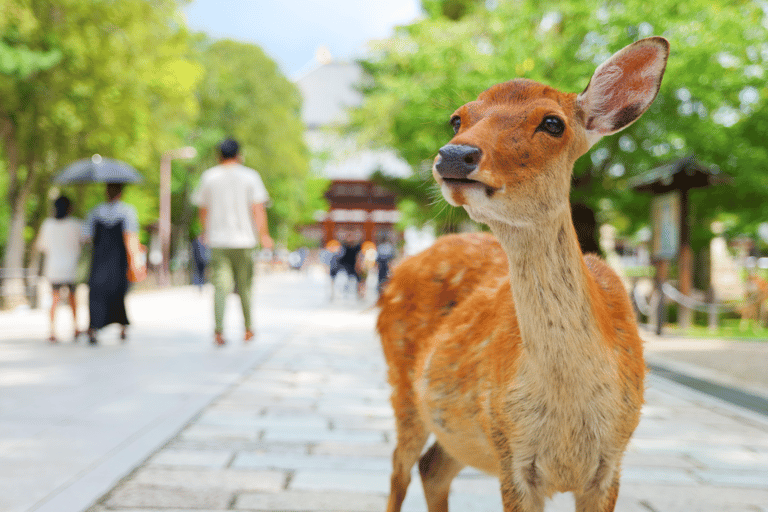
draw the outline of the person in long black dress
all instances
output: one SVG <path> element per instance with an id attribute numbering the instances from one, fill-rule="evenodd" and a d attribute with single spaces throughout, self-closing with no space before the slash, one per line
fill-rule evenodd
<path id="1" fill-rule="evenodd" d="M 114 323 L 121 324 L 120 338 L 126 340 L 126 329 L 129 322 L 125 306 L 125 297 L 129 287 L 127 272 L 130 265 L 136 274 L 141 274 L 143 267 L 138 260 L 138 221 L 136 211 L 132 206 L 120 201 L 123 184 L 107 184 L 106 188 L 108 201 L 97 206 L 89 212 L 84 227 L 83 237 L 92 241 L 92 255 L 89 279 L 89 306 L 90 320 L 88 332 L 90 344 L 97 344 L 97 332 L 105 326 Z"/>

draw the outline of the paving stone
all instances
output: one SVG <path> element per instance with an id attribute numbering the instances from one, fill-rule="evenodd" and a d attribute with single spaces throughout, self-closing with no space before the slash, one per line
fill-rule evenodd
<path id="1" fill-rule="evenodd" d="M 148 463 L 151 465 L 174 466 L 204 467 L 209 468 L 221 468 L 228 464 L 234 455 L 234 450 L 188 450 L 166 449 L 153 456 Z"/>
<path id="2" fill-rule="evenodd" d="M 258 416 L 254 415 L 242 416 L 223 414 L 207 414 L 200 417 L 196 424 L 227 427 L 240 427 L 260 430 L 274 428 L 304 428 L 327 429 L 329 426 L 329 420 L 317 414 L 301 414 L 283 415 L 267 414 Z"/>
<path id="3" fill-rule="evenodd" d="M 649 484 L 638 482 L 622 483 L 619 500 L 627 502 L 640 503 L 649 511 L 656 512 L 671 512 L 675 511 L 696 512 L 752 512 L 757 506 L 768 502 L 768 489 L 740 488 L 732 489 L 717 486 L 697 485 L 689 485 Z"/>
<path id="4" fill-rule="evenodd" d="M 382 432 L 359 431 L 352 430 L 348 431 L 306 428 L 300 427 L 295 427 L 275 428 L 265 430 L 262 440 L 266 442 L 305 442 L 310 443 L 333 442 L 366 443 L 374 443 L 384 441 L 384 436 Z"/>
<path id="5" fill-rule="evenodd" d="M 325 414 L 357 415 L 364 417 L 387 418 L 391 418 L 392 414 L 392 410 L 390 404 L 381 404 L 377 405 L 346 403 L 334 401 L 324 402 L 318 406 L 318 412 Z"/>
<path id="6" fill-rule="evenodd" d="M 191 450 L 216 450 L 229 449 L 235 452 L 245 452 L 274 453 L 279 454 L 283 453 L 306 454 L 310 452 L 311 445 L 304 443 L 265 443 L 262 441 L 240 441 L 224 439 L 196 439 L 190 440 L 178 438 L 168 445 L 168 449 Z"/>
<path id="7" fill-rule="evenodd" d="M 334 428 L 338 428 L 344 430 L 376 430 L 391 433 L 395 431 L 395 422 L 393 417 L 365 417 L 354 415 L 345 416 L 343 415 L 336 414 L 328 416 Z"/>
<path id="8" fill-rule="evenodd" d="M 465 493 L 461 492 L 452 485 L 449 497 L 449 510 L 453 511 L 470 512 L 501 512 L 503 508 L 501 501 L 501 495 L 498 484 L 491 494 Z M 417 476 L 415 475 L 408 489 L 402 508 L 402 512 L 427 512 L 426 502 L 421 484 Z M 549 507 L 546 512 L 550 512 Z M 572 508 L 569 512 L 573 512 Z"/>
<path id="9" fill-rule="evenodd" d="M 662 453 L 651 453 L 639 452 L 631 449 L 624 455 L 623 464 L 623 468 L 636 467 L 640 468 L 655 467 L 686 469 L 692 470 L 700 466 L 686 454 L 682 453 L 674 453 L 670 454 Z"/>
<path id="10" fill-rule="evenodd" d="M 260 491 L 277 492 L 284 488 L 288 476 L 284 471 L 232 469 L 211 470 L 203 469 L 173 468 L 161 468 L 149 466 L 139 470 L 132 478 L 132 482 L 149 486 L 164 487 L 169 487 L 181 489 L 223 489 L 235 491 Z"/>
<path id="11" fill-rule="evenodd" d="M 240 510 L 269 511 L 322 512 L 379 512 L 385 509 L 387 499 L 382 495 L 374 495 L 350 492 L 301 492 L 289 491 L 278 495 L 245 493 L 238 496 L 233 509 Z"/>
<path id="12" fill-rule="evenodd" d="M 382 442 L 376 443 L 335 442 L 321 442 L 314 445 L 311 449 L 311 454 L 322 455 L 353 456 L 358 455 L 376 457 L 387 457 L 391 459 L 395 445 L 392 443 L 386 443 Z"/>
<path id="13" fill-rule="evenodd" d="M 700 470 L 695 473 L 703 482 L 725 487 L 736 487 L 740 488 L 745 487 L 760 489 L 768 489 L 768 468 L 764 468 L 760 471 L 745 471 L 723 470 Z"/>
<path id="14" fill-rule="evenodd" d="M 698 482 L 692 470 L 674 468 L 642 467 L 631 466 L 623 468 L 621 476 L 621 482 L 623 483 L 632 481 L 647 482 L 692 484 Z"/>
<path id="15" fill-rule="evenodd" d="M 287 410 L 294 411 L 301 414 L 306 414 L 307 411 L 314 410 L 317 402 L 315 398 L 309 398 L 277 396 L 253 395 L 249 393 L 239 392 L 228 397 L 223 403 L 237 404 L 244 408 L 269 411 L 276 407 Z"/>
<path id="16" fill-rule="evenodd" d="M 726 468 L 734 470 L 768 471 L 768 451 L 759 453 L 742 449 L 710 449 L 708 450 L 699 450 L 690 453 L 690 457 L 702 466 L 714 469 L 724 469 Z"/>
<path id="17" fill-rule="evenodd" d="M 222 509 L 205 509 L 207 510 L 199 509 L 185 508 L 181 509 L 177 508 L 143 508 L 139 509 L 131 508 L 116 508 L 96 507 L 88 510 L 88 512 L 222 512 Z"/>
<path id="18" fill-rule="evenodd" d="M 242 469 L 263 469 L 304 470 L 308 469 L 321 470 L 346 470 L 369 471 L 382 471 L 387 472 L 391 470 L 391 458 L 377 457 L 355 457 L 319 455 L 264 454 L 245 452 L 239 452 L 231 464 L 231 468 Z"/>
<path id="19" fill-rule="evenodd" d="M 166 487 L 155 487 L 133 483 L 129 483 L 114 491 L 104 503 L 109 508 L 159 508 L 164 509 L 173 508 L 199 510 L 203 509 L 222 510 L 227 509 L 234 497 L 234 492 L 222 489 L 191 489 L 185 488 L 181 489 Z"/>
<path id="20" fill-rule="evenodd" d="M 361 380 L 360 382 L 352 383 L 339 383 L 325 384 L 322 390 L 321 401 L 329 396 L 340 397 L 350 400 L 357 400 L 365 402 L 372 402 L 389 404 L 391 393 L 389 386 L 374 387 L 370 386 L 368 382 Z"/>
<path id="21" fill-rule="evenodd" d="M 315 470 L 298 470 L 290 481 L 288 489 L 299 491 L 322 491 L 380 493 L 385 494 L 389 492 L 390 482 L 390 471 L 372 472 L 363 472 L 348 470 L 319 471 Z"/>
<path id="22" fill-rule="evenodd" d="M 181 438 L 188 440 L 211 439 L 245 441 L 257 441 L 261 435 L 261 431 L 255 428 L 237 427 L 231 427 L 194 424 L 183 431 L 180 435 Z"/>

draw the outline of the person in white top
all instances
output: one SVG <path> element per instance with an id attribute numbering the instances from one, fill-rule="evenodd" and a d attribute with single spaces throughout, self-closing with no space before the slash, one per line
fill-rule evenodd
<path id="1" fill-rule="evenodd" d="M 270 198 L 257 171 L 243 165 L 239 150 L 239 144 L 233 139 L 227 139 L 219 145 L 220 156 L 219 164 L 205 171 L 201 177 L 200 182 L 192 197 L 192 202 L 197 206 L 203 231 L 202 236 L 204 242 L 210 249 L 211 282 L 214 286 L 215 343 L 222 346 L 225 342 L 223 335 L 223 322 L 227 297 L 232 288 L 233 279 L 240 297 L 245 326 L 245 341 L 252 339 L 254 335 L 250 302 L 253 274 L 253 251 L 257 244 L 257 232 L 261 246 L 272 249 L 273 243 L 268 231 L 265 203 Z"/>
<path id="2" fill-rule="evenodd" d="M 57 342 L 55 331 L 55 313 L 60 300 L 60 290 L 65 287 L 68 291 L 68 297 L 73 316 L 75 329 L 74 336 L 75 342 L 81 332 L 78 328 L 76 292 L 77 268 L 81 250 L 80 234 L 82 228 L 81 221 L 71 216 L 71 201 L 65 196 L 61 196 L 54 201 L 55 215 L 44 220 L 35 243 L 35 250 L 44 255 L 43 275 L 52 284 L 52 302 L 50 312 L 50 335 L 49 340 L 53 343 Z"/>

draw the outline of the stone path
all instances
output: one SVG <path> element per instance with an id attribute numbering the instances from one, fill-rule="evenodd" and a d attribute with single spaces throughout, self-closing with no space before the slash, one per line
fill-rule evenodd
<path id="1" fill-rule="evenodd" d="M 283 274 L 264 277 L 258 287 L 259 340 L 251 347 L 233 343 L 218 352 L 210 347 L 209 297 L 190 288 L 134 296 L 135 336 L 124 346 L 107 337 L 99 349 L 67 344 L 55 347 L 20 337 L 0 338 L 0 392 L 0 510 L 18 512 L 190 512 L 249 511 L 364 512 L 385 510 L 394 430 L 381 352 L 373 331 L 376 312 L 346 297 L 328 304 L 323 274 Z M 651 375 L 643 417 L 626 457 L 618 511 L 768 512 L 768 419 Z M 454 482 L 450 503 L 453 511 L 502 511 L 496 480 L 467 468 Z M 418 477 L 414 476 L 403 512 L 425 511 Z M 548 512 L 573 511 L 572 498 L 562 494 L 547 505 Z M 38 489 L 35 500 L 9 501 L 26 489 Z M 159 428 L 141 444 L 142 432 L 151 432 L 154 424 Z M 231 330 L 236 333 L 237 318 L 235 306 Z M 96 484 L 101 471 L 110 475 Z M 93 387 L 111 390 L 96 393 Z"/>
<path id="2" fill-rule="evenodd" d="M 393 424 L 378 341 L 372 336 L 375 313 L 348 304 L 344 307 L 328 306 L 303 319 L 301 330 L 211 405 L 156 454 L 105 497 L 92 512 L 227 510 L 262 511 L 380 511 L 385 509 L 393 444 Z M 768 420 L 651 375 L 643 418 L 626 458 L 621 495 L 617 511 L 768 511 Z M 502 511 L 497 480 L 467 469 L 455 480 L 450 502 L 454 511 Z M 403 512 L 425 511 L 425 505 L 416 473 Z M 571 497 L 559 496 L 546 508 L 551 511 L 574 510 Z"/>

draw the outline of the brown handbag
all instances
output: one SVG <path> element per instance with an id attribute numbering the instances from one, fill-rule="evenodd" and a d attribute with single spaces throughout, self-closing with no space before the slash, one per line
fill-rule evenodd
<path id="1" fill-rule="evenodd" d="M 146 272 L 137 273 L 136 271 L 141 268 L 142 269 L 144 268 L 144 264 L 146 252 L 147 252 L 146 248 L 143 244 L 139 244 L 139 258 L 141 262 L 141 266 L 133 265 L 128 264 L 127 275 L 127 280 L 132 283 L 136 283 L 142 281 L 146 276 Z"/>

